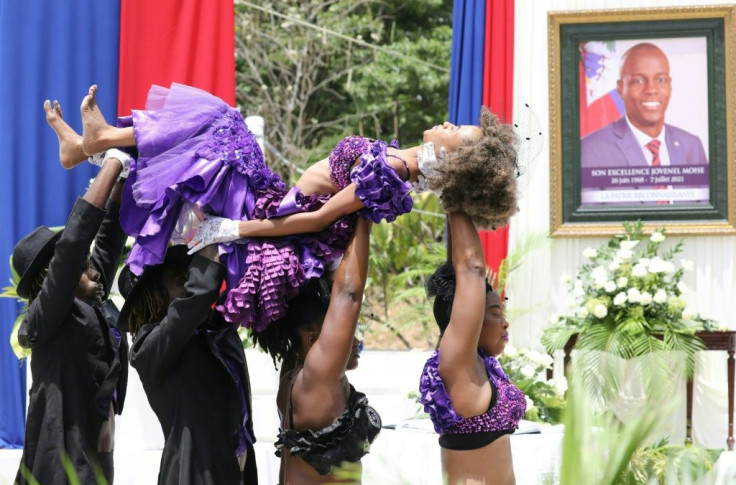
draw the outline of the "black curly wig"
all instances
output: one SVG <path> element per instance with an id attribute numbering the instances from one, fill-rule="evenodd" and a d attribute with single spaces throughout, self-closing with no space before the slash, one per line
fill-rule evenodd
<path id="1" fill-rule="evenodd" d="M 456 150 L 448 154 L 446 162 L 436 175 L 427 177 L 427 186 L 437 193 L 441 193 L 441 202 L 446 212 L 463 211 L 469 216 L 478 229 L 493 229 L 507 225 L 512 215 L 518 211 L 517 177 L 517 153 L 515 148 L 517 137 L 510 126 L 499 121 L 498 117 L 484 107 L 481 111 L 480 126 L 483 134 L 480 138 L 468 139 Z"/>

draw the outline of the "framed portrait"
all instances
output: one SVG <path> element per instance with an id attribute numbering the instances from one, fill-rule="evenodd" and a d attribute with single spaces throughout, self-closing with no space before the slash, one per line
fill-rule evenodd
<path id="1" fill-rule="evenodd" d="M 735 43 L 734 34 L 736 6 L 615 10 L 548 13 L 550 100 L 550 185 L 551 231 L 556 236 L 610 235 L 619 230 L 621 221 L 642 220 L 649 229 L 665 225 L 672 234 L 736 234 L 736 163 L 736 107 L 734 95 Z"/>

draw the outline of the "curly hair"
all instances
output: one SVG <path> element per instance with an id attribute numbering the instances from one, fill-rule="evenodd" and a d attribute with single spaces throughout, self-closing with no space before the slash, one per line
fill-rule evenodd
<path id="1" fill-rule="evenodd" d="M 310 280 L 302 287 L 299 294 L 289 301 L 287 313 L 284 317 L 272 323 L 262 331 L 253 333 L 256 342 L 264 351 L 271 355 L 275 367 L 278 361 L 282 361 L 282 373 L 297 366 L 301 358 L 301 339 L 300 330 L 316 330 L 320 329 L 329 306 L 332 282 L 324 278 Z"/>
<path id="2" fill-rule="evenodd" d="M 454 300 L 456 285 L 456 277 L 454 268 L 450 262 L 445 262 L 439 266 L 431 276 L 427 279 L 426 286 L 427 296 L 430 298 L 434 297 L 433 313 L 441 335 L 444 333 L 450 321 L 452 305 Z M 486 280 L 486 293 L 492 292 L 493 288 Z"/>
<path id="3" fill-rule="evenodd" d="M 446 212 L 463 211 L 469 216 L 478 229 L 494 229 L 508 224 L 510 217 L 518 211 L 516 148 L 517 138 L 509 125 L 500 122 L 498 118 L 484 106 L 481 111 L 480 126 L 483 133 L 480 138 L 467 140 L 456 150 L 448 154 L 448 158 L 436 177 L 428 177 L 427 182 L 428 187 L 437 193 L 441 193 L 441 201 Z"/>

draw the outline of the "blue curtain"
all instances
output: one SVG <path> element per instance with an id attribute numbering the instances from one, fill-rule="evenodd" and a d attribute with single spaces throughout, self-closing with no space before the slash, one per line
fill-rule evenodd
<path id="1" fill-rule="evenodd" d="M 0 160 L 0 283 L 3 287 L 10 277 L 8 262 L 16 240 L 40 225 L 63 225 L 78 195 L 82 195 L 95 171 L 88 163 L 69 171 L 62 169 L 58 161 L 58 141 L 52 130 L 47 126 L 42 105 L 44 99 L 59 99 L 66 120 L 75 130 L 82 130 L 78 107 L 90 84 L 99 84 L 99 105 L 110 121 L 114 121 L 117 111 L 117 91 L 120 1 L 116 0 L 0 0 L 0 145 L 4 150 Z M 19 363 L 9 345 L 9 336 L 20 306 L 12 300 L 0 298 L 0 427 L 0 447 L 21 447 L 23 443 L 25 414 L 25 366 Z"/>
<path id="2" fill-rule="evenodd" d="M 453 18 L 451 64 L 449 95 L 449 120 L 456 124 L 477 124 L 479 120 L 483 91 L 484 45 L 485 37 L 485 20 L 486 4 L 485 0 L 455 0 L 453 6 Z"/>

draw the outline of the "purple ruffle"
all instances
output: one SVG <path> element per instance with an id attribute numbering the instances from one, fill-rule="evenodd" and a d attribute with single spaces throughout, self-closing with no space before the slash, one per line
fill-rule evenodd
<path id="1" fill-rule="evenodd" d="M 381 140 L 377 140 L 370 146 L 369 150 L 362 155 L 360 163 L 350 174 L 351 181 L 356 183 L 356 195 L 363 203 L 365 207 L 359 211 L 360 215 L 371 220 L 375 223 L 379 223 L 384 219 L 388 222 L 392 222 L 400 215 L 410 212 L 413 206 L 411 195 L 411 184 L 402 180 L 393 168 L 387 163 L 386 156 L 387 144 Z"/>
<path id="2" fill-rule="evenodd" d="M 266 166 L 256 139 L 248 129 L 240 113 L 220 99 L 202 90 L 173 83 L 170 89 L 153 85 L 149 94 L 146 111 L 133 111 L 132 120 L 138 153 L 125 186 L 121 211 L 121 224 L 124 230 L 135 239 L 135 244 L 127 260 L 133 272 L 139 275 L 145 266 L 159 264 L 163 258 L 185 201 L 196 205 L 205 212 L 236 220 L 250 219 L 254 209 L 257 191 L 267 187 L 285 187 L 283 181 Z"/>
<path id="3" fill-rule="evenodd" d="M 355 222 L 354 215 L 340 219 L 319 233 L 302 234 L 279 238 L 251 238 L 244 244 L 223 245 L 221 258 L 233 272 L 228 272 L 228 285 L 231 289 L 222 305 L 218 306 L 226 321 L 259 331 L 263 330 L 271 323 L 285 316 L 289 300 L 298 294 L 300 288 L 308 279 L 323 276 L 326 266 L 339 259 L 344 252 Z M 278 217 L 299 212 L 310 212 L 319 209 L 331 196 L 315 195 L 305 196 L 295 187 L 288 191 L 272 189 L 264 190 L 256 202 L 253 217 L 260 219 Z M 245 262 L 242 268 L 238 265 L 240 260 Z"/>
<path id="4" fill-rule="evenodd" d="M 462 419 L 454 410 L 451 403 L 451 399 L 439 374 L 439 351 L 436 349 L 427 361 L 421 374 L 419 390 L 420 394 L 420 402 L 423 404 L 425 412 L 429 414 L 434 426 L 436 432 L 441 434 L 446 430 L 452 427 Z"/>
<path id="5" fill-rule="evenodd" d="M 439 373 L 439 350 L 435 350 L 427 361 L 421 374 L 419 387 L 420 399 L 425 411 L 429 414 L 437 433 L 443 434 L 466 423 L 473 428 L 472 420 L 484 420 L 486 416 L 463 418 L 458 415 L 452 406 L 452 401 Z M 489 380 L 496 389 L 502 388 L 503 396 L 499 396 L 499 402 L 498 407 L 504 409 L 502 419 L 491 420 L 493 424 L 502 423 L 501 429 L 515 428 L 519 421 L 524 416 L 525 404 L 523 393 L 513 386 L 495 358 L 478 349 L 479 354 L 483 360 Z M 507 404 L 501 400 L 507 400 L 514 401 Z M 517 402 L 521 395 L 521 403 Z"/>

